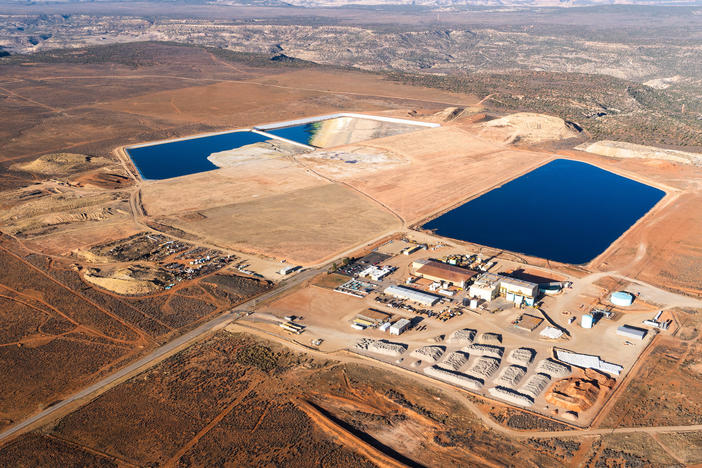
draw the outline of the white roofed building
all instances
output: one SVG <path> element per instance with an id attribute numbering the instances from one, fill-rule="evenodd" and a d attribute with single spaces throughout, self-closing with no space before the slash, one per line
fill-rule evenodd
<path id="1" fill-rule="evenodd" d="M 409 300 L 426 306 L 434 306 L 441 298 L 438 296 L 414 289 L 402 286 L 392 285 L 383 290 L 385 294 L 393 296 L 397 298 Z"/>

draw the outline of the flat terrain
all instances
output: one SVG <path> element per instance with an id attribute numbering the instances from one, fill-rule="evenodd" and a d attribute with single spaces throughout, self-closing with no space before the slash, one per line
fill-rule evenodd
<path id="1" fill-rule="evenodd" d="M 31 60 L 6 60 L 0 67 L 0 322 L 0 430 L 46 408 L 165 343 L 270 288 L 272 279 L 291 291 L 262 302 L 246 320 L 213 334 L 35 431 L 0 443 L 0 465 L 33 466 L 55 463 L 97 465 L 262 465 L 395 466 L 399 463 L 450 466 L 536 466 L 669 465 L 700 462 L 700 423 L 699 301 L 702 258 L 702 168 L 653 159 L 615 159 L 568 149 L 589 137 L 572 124 L 550 117 L 558 131 L 538 131 L 542 117 L 485 132 L 493 118 L 474 95 L 454 92 L 469 87 L 406 80 L 283 59 L 156 43 L 43 53 Z M 574 280 L 573 289 L 543 300 L 544 320 L 532 333 L 512 326 L 524 312 L 505 303 L 488 313 L 465 310 L 447 322 L 429 317 L 403 337 L 412 349 L 442 343 L 448 333 L 464 327 L 500 334 L 507 352 L 519 346 L 534 348 L 538 361 L 551 355 L 554 345 L 611 357 L 626 368 L 611 392 L 601 391 L 596 408 L 581 411 L 578 430 L 539 397 L 532 413 L 427 377 L 413 359 L 379 358 L 348 352 L 352 338 L 388 336 L 376 330 L 356 331 L 349 327 L 355 314 L 377 304 L 330 290 L 344 279 L 338 276 L 312 278 L 321 270 L 308 269 L 288 279 L 279 271 L 292 264 L 323 265 L 367 252 L 392 236 L 407 238 L 380 248 L 395 255 L 406 246 L 428 243 L 428 249 L 386 261 L 398 269 L 387 280 L 403 284 L 413 260 L 462 252 L 479 253 L 497 271 L 522 270 L 554 280 Z M 559 156 L 585 161 L 666 190 L 664 200 L 589 265 L 566 265 L 434 237 L 411 227 Z M 219 170 L 160 181 L 141 181 L 121 149 L 126 145 L 342 111 L 360 112 L 440 123 L 441 127 L 338 146 L 311 153 L 269 153 Z M 609 292 L 617 288 L 640 293 L 634 306 L 588 331 L 567 322 L 591 307 L 609 306 Z M 674 323 L 653 340 L 629 345 L 614 332 L 619 324 L 638 324 L 662 308 Z M 307 332 L 288 336 L 277 324 L 287 314 L 302 316 Z M 571 341 L 548 341 L 535 337 L 550 322 L 571 332 Z M 393 315 L 413 317 L 411 313 L 385 307 Z"/>
<path id="2" fill-rule="evenodd" d="M 165 223 L 171 224 L 185 231 L 198 234 L 220 245 L 287 259 L 294 263 L 305 264 L 317 264 L 345 250 L 369 240 L 386 235 L 402 226 L 392 214 L 365 197 L 345 187 L 331 184 L 315 188 L 304 189 L 244 203 L 228 205 L 197 211 L 198 216 L 188 219 L 181 218 L 176 220 L 164 219 Z"/>

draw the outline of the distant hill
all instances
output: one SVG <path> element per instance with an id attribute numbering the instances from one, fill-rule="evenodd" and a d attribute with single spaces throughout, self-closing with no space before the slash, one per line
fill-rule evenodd
<path id="1" fill-rule="evenodd" d="M 152 0 L 144 2 L 137 2 L 133 0 L 34 0 L 30 3 L 25 0 L 0 0 L 0 5 L 9 5 L 74 4 L 78 3 L 105 4 L 123 4 L 134 3 L 149 4 L 238 5 L 265 6 L 331 7 L 368 6 L 416 6 L 445 9 L 455 7 L 493 7 L 504 8 L 527 7 L 573 7 L 611 5 L 632 5 L 671 6 L 682 5 L 691 6 L 702 5 L 702 0 Z"/>

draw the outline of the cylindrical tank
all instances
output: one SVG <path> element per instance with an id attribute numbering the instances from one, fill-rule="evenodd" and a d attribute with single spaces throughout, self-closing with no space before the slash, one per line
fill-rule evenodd
<path id="1" fill-rule="evenodd" d="M 633 294 L 623 291 L 618 291 L 611 294 L 610 299 L 613 305 L 625 307 L 632 305 L 634 298 Z"/>
<path id="2" fill-rule="evenodd" d="M 592 328 L 593 324 L 593 316 L 589 314 L 584 314 L 582 317 L 581 322 L 581 326 L 584 328 Z"/>

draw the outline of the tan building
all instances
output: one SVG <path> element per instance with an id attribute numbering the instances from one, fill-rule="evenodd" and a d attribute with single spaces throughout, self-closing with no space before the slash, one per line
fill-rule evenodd
<path id="1" fill-rule="evenodd" d="M 420 260 L 413 262 L 413 268 L 416 276 L 439 282 L 444 282 L 458 287 L 465 288 L 469 282 L 477 273 L 477 272 L 441 262 L 433 260 Z"/>
<path id="2" fill-rule="evenodd" d="M 499 275 L 492 273 L 482 273 L 469 288 L 469 295 L 475 298 L 484 300 L 490 302 L 498 296 L 500 284 L 502 277 Z"/>
<path id="3" fill-rule="evenodd" d="M 511 293 L 515 295 L 531 298 L 536 298 L 538 295 L 538 284 L 513 278 L 502 276 L 500 283 L 500 294 L 505 296 Z"/>

